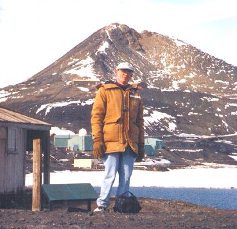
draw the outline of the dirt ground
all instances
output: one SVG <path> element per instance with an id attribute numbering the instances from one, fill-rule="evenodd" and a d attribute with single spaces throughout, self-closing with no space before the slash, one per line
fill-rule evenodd
<path id="1" fill-rule="evenodd" d="M 20 208 L 16 206 L 11 208 L 0 208 L 0 229 L 73 229 L 79 229 L 96 228 L 100 229 L 113 228 L 123 228 L 130 229 L 139 228 L 144 229 L 150 228 L 175 229 L 204 228 L 206 229 L 211 228 L 215 229 L 224 228 L 232 229 L 237 228 L 237 211 L 229 210 L 225 210 L 203 207 L 183 202 L 177 201 L 158 200 L 138 198 L 143 210 L 136 214 L 127 214 L 115 213 L 112 208 L 114 203 L 112 199 L 111 206 L 106 213 L 95 213 L 87 210 L 87 205 L 84 203 L 80 204 L 75 202 L 71 203 L 66 202 L 56 203 L 52 206 L 52 210 L 50 211 L 43 205 L 41 211 L 31 211 L 31 207 L 29 204 L 24 208 Z M 92 204 L 92 209 L 96 208 L 94 201 Z"/>
<path id="2" fill-rule="evenodd" d="M 32 198 L 30 189 L 21 196 L 7 199 L 0 198 L 0 229 L 83 229 L 92 228 L 103 229 L 112 228 L 114 229 L 119 228 L 132 229 L 136 228 L 141 229 L 149 228 L 164 229 L 188 229 L 193 228 L 204 229 L 233 229 L 237 228 L 237 210 L 226 210 L 204 207 L 179 201 L 159 200 L 143 198 L 139 198 L 142 209 L 138 214 L 127 214 L 115 213 L 112 208 L 114 204 L 114 200 L 112 198 L 110 208 L 104 213 L 93 213 L 93 211 L 88 211 L 86 203 L 68 202 L 61 202 L 53 205 L 52 211 L 48 210 L 46 203 L 42 203 L 42 211 L 31 211 Z M 58 152 L 51 157 L 51 167 L 52 171 L 57 170 L 73 169 L 71 160 L 62 163 L 59 159 L 64 158 L 66 154 Z M 32 166 L 31 155 L 29 155 L 29 162 L 27 168 L 28 173 L 32 171 Z M 94 201 L 92 204 L 92 210 L 96 207 Z M 66 158 L 72 159 L 69 153 Z M 161 170 L 161 168 L 155 168 L 157 170 Z M 181 163 L 177 160 L 177 164 Z M 154 167 L 149 169 L 154 170 Z"/>

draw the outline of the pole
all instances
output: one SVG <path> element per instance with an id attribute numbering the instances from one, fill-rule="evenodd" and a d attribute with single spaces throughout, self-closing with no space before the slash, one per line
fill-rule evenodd
<path id="1" fill-rule="evenodd" d="M 48 131 L 44 136 L 44 159 L 43 157 L 44 165 L 44 169 L 43 173 L 44 177 L 43 182 L 45 184 L 49 184 L 50 182 L 50 132 Z"/>
<path id="2" fill-rule="evenodd" d="M 41 209 L 41 144 L 40 139 L 34 139 L 33 142 L 33 179 L 32 198 L 32 211 L 40 211 Z"/>

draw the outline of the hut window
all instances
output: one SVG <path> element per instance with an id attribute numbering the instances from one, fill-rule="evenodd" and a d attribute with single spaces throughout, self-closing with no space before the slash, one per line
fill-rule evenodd
<path id="1" fill-rule="evenodd" d="M 7 128 L 5 127 L 0 127 L 0 156 L 1 158 L 1 154 L 6 152 L 6 148 L 7 136 Z"/>
<path id="2" fill-rule="evenodd" d="M 17 129 L 15 128 L 10 128 L 12 127 L 8 128 L 8 152 L 11 153 L 17 153 L 16 140 L 17 142 Z"/>
<path id="3" fill-rule="evenodd" d="M 6 127 L 0 127 L 0 139 L 7 139 L 7 131 Z"/>

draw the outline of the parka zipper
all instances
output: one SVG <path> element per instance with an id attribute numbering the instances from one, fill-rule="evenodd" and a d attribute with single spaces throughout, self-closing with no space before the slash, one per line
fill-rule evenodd
<path id="1" fill-rule="evenodd" d="M 129 138 L 128 134 L 129 126 L 129 93 L 130 95 L 129 90 L 125 90 L 124 95 L 124 115 L 123 113 L 124 118 L 123 127 L 124 125 L 123 129 L 124 127 L 124 136 L 127 144 L 129 144 Z"/>

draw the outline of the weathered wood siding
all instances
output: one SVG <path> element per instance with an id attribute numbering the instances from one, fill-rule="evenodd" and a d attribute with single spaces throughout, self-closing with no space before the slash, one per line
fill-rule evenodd
<path id="1" fill-rule="evenodd" d="M 16 192 L 16 191 L 24 188 L 25 184 L 25 179 L 24 164 L 26 148 L 26 130 L 15 126 L 9 126 L 7 127 L 0 127 L 0 193 L 5 193 Z"/>
<path id="2" fill-rule="evenodd" d="M 0 194 L 4 189 L 3 190 L 4 184 L 4 183 L 5 177 L 4 179 L 5 162 L 6 145 L 7 139 L 7 128 L 3 127 L 0 127 Z"/>

